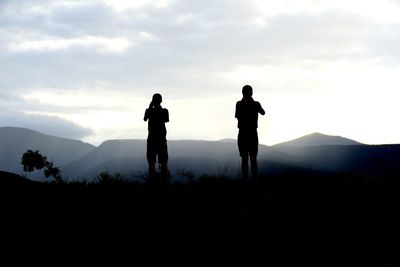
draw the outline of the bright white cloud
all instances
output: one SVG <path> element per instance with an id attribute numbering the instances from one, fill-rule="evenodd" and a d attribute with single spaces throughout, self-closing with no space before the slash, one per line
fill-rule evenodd
<path id="1" fill-rule="evenodd" d="M 142 40 L 151 41 L 157 40 L 157 37 L 150 33 L 143 31 L 142 30 L 139 34 L 139 35 Z"/>
<path id="2" fill-rule="evenodd" d="M 140 8 L 144 6 L 149 6 L 153 5 L 153 6 L 161 8 L 162 7 L 166 7 L 170 2 L 170 0 L 133 0 L 135 1 L 127 0 L 103 0 L 106 4 L 111 6 L 114 8 L 118 11 L 123 11 L 129 9 L 135 9 Z"/>
<path id="3" fill-rule="evenodd" d="M 350 0 L 352 1 L 344 0 L 304 0 L 300 1 L 296 0 L 279 1 L 269 0 L 254 0 L 254 6 L 256 11 L 260 14 L 262 14 L 268 18 L 284 14 L 288 15 L 299 14 L 303 14 L 322 15 L 327 12 L 335 11 L 352 13 L 352 14 L 369 17 L 381 23 L 387 23 L 400 22 L 400 15 L 399 17 L 400 7 L 397 1 L 389 0 L 383 0 L 379 1 L 373 0 Z"/>
<path id="4" fill-rule="evenodd" d="M 43 51 L 65 50 L 71 48 L 89 48 L 93 47 L 101 51 L 118 53 L 123 52 L 129 48 L 132 44 L 125 38 L 109 38 L 101 37 L 87 36 L 87 37 L 67 39 L 47 39 L 39 40 L 21 41 L 17 43 L 11 43 L 8 47 L 12 50 L 20 52 L 33 51 Z"/>

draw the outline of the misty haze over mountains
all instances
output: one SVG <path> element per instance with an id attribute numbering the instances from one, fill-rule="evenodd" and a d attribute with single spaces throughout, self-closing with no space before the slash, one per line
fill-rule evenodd
<path id="1" fill-rule="evenodd" d="M 92 180 L 103 171 L 111 173 L 119 173 L 133 179 L 147 173 L 146 148 L 146 140 L 107 140 L 97 147 L 80 141 L 46 135 L 28 129 L 12 127 L 0 127 L 0 170 L 22 174 L 21 156 L 29 149 L 38 150 L 61 169 L 63 177 L 67 180 Z M 337 136 L 329 136 L 318 133 L 314 133 L 297 139 L 272 146 L 259 145 L 259 158 L 260 175 L 266 175 L 296 169 L 337 172 L 368 172 L 389 173 L 398 172 L 400 164 L 400 145 L 365 145 L 353 140 Z M 179 170 L 192 171 L 196 176 L 207 175 L 228 175 L 233 178 L 238 176 L 240 160 L 235 139 L 225 139 L 218 141 L 178 140 L 168 140 L 168 147 L 170 156 L 169 167 L 173 179 L 179 179 Z M 43 179 L 36 175 L 35 177 L 27 176 L 33 179 Z"/>

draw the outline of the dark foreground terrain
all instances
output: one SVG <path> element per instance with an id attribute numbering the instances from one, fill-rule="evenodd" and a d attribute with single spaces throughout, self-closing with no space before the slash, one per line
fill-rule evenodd
<path id="1" fill-rule="evenodd" d="M 50 265 L 55 266 L 94 266 L 100 264 L 110 266 L 139 266 L 144 263 L 165 266 L 169 264 L 184 264 L 188 266 L 214 264 L 222 266 L 229 264 L 284 266 L 305 264 L 309 266 L 400 266 L 400 186 L 399 177 L 389 175 L 381 177 L 358 174 L 331 174 L 292 171 L 276 176 L 266 177 L 254 182 L 235 180 L 211 179 L 196 183 L 167 185 L 126 183 L 86 184 L 70 184 L 34 183 L 8 173 L 0 173 L 1 242 L 2 266 L 11 266 L 26 262 L 30 266 Z"/>

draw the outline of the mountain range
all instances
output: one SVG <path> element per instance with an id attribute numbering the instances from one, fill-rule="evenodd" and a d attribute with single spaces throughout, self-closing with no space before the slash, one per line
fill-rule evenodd
<path id="1" fill-rule="evenodd" d="M 308 146 L 341 145 L 362 145 L 362 143 L 346 138 L 339 136 L 334 136 L 326 135 L 319 133 L 312 133 L 312 134 L 301 137 L 298 138 L 293 140 L 281 143 L 274 145 L 277 147 L 289 146 L 291 147 L 295 146 L 300 147 Z"/>
<path id="2" fill-rule="evenodd" d="M 139 179 L 147 172 L 146 151 L 146 140 L 131 139 L 127 140 L 107 140 L 97 147 L 81 141 L 62 138 L 39 133 L 25 128 L 7 127 L 0 127 L 0 170 L 22 174 L 21 156 L 27 149 L 38 150 L 61 169 L 63 177 L 67 180 L 93 180 L 103 171 L 122 174 L 133 179 Z M 331 136 L 318 133 L 314 133 L 290 141 L 271 146 L 259 145 L 259 166 L 261 176 L 289 170 L 305 169 L 318 171 L 341 172 L 396 173 L 400 170 L 400 145 L 365 145 L 353 140 L 338 136 Z M 235 139 L 225 139 L 217 141 L 183 140 L 168 140 L 168 149 L 170 157 L 169 166 L 172 178 L 179 179 L 184 172 L 191 171 L 195 176 L 208 175 L 223 175 L 237 178 L 240 172 L 240 160 Z M 41 175 L 27 176 L 32 179 L 42 180 Z"/>

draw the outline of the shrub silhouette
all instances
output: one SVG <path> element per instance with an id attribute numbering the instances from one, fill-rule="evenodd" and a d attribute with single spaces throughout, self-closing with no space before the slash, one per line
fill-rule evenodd
<path id="1" fill-rule="evenodd" d="M 127 182 L 126 177 L 119 173 L 110 174 L 108 171 L 103 171 L 105 172 L 102 172 L 96 177 L 98 182 L 101 184 L 105 185 L 110 184 L 120 184 L 125 183 Z"/>
<path id="2" fill-rule="evenodd" d="M 53 177 L 57 183 L 63 183 L 60 171 L 61 170 L 57 167 L 56 167 L 52 161 L 48 161 L 46 156 L 41 155 L 39 151 L 38 150 L 32 151 L 34 150 L 27 150 L 23 155 L 21 159 L 21 163 L 23 166 L 23 170 L 26 172 L 31 172 L 35 170 L 39 170 L 44 169 L 44 174 L 46 178 Z"/>
<path id="3" fill-rule="evenodd" d="M 196 182 L 195 176 L 193 172 L 189 170 L 183 169 L 178 169 L 177 172 L 179 177 L 184 178 L 186 178 L 188 183 L 192 184 Z"/>

